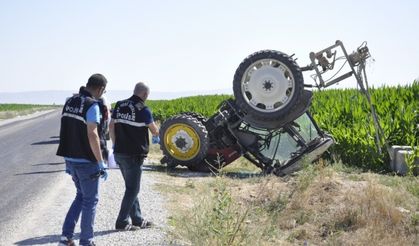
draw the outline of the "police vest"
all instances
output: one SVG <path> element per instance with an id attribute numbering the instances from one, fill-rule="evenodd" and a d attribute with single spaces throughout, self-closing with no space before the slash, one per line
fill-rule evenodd
<path id="1" fill-rule="evenodd" d="M 68 99 L 63 108 L 61 120 L 60 141 L 57 152 L 57 155 L 65 157 L 86 159 L 93 162 L 97 162 L 96 158 L 93 153 L 89 143 L 87 129 L 87 124 L 86 117 L 88 109 L 96 102 L 87 91 L 83 91 L 79 94 L 75 95 L 69 99 Z M 97 132 L 101 135 L 100 131 Z"/>
<path id="2" fill-rule="evenodd" d="M 108 122 L 109 117 L 108 113 L 108 109 L 107 106 L 102 103 L 103 102 L 98 101 L 98 104 L 100 112 L 102 116 L 98 127 L 98 131 L 100 131 L 103 138 L 100 140 L 106 140 L 105 135 L 107 131 L 108 125 L 107 120 Z"/>
<path id="3" fill-rule="evenodd" d="M 144 111 L 147 108 L 142 100 L 135 95 L 130 98 L 116 103 L 114 111 L 112 115 L 115 125 L 115 141 L 114 152 L 124 154 L 146 156 L 149 150 L 149 138 L 148 127 L 145 122 Z"/>
<path id="4" fill-rule="evenodd" d="M 106 137 L 108 129 L 108 118 L 109 120 L 108 109 L 107 107 L 99 98 L 98 103 L 99 108 L 102 116 L 100 122 L 98 126 L 98 131 L 100 135 L 100 146 L 102 154 L 103 159 L 108 162 L 108 158 L 109 152 L 107 148 L 107 141 Z"/>

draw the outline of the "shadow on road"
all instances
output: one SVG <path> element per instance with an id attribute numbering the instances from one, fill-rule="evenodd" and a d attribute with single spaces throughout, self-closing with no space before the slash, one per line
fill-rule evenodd
<path id="1" fill-rule="evenodd" d="M 14 243 L 14 245 L 38 245 L 54 243 L 58 243 L 61 235 L 55 234 L 57 235 L 48 235 L 44 236 L 36 237 L 31 238 L 20 241 Z M 117 230 L 108 230 L 104 231 L 99 231 L 94 233 L 96 237 L 97 236 L 100 236 L 109 234 L 117 232 L 120 232 Z M 79 233 L 76 233 L 74 237 L 77 241 L 79 237 Z"/>
<path id="2" fill-rule="evenodd" d="M 38 171 L 34 172 L 20 173 L 14 175 L 16 176 L 24 175 L 39 174 L 43 174 L 54 173 L 63 172 L 66 170 L 56 170 L 52 171 Z"/>
<path id="3" fill-rule="evenodd" d="M 53 139 L 55 140 L 50 140 L 37 142 L 30 144 L 33 145 L 39 145 L 54 144 L 59 144 L 59 139 Z"/>
<path id="4" fill-rule="evenodd" d="M 143 165 L 143 171 L 148 171 L 166 173 L 166 174 L 171 176 L 187 178 L 200 177 L 214 177 L 218 175 L 222 175 L 227 177 L 239 179 L 242 179 L 265 176 L 264 175 L 263 173 L 238 172 L 225 172 L 221 174 L 219 173 L 214 173 L 208 172 L 210 173 L 200 172 L 195 172 L 183 167 L 169 168 L 165 166 L 161 165 Z"/>
<path id="5" fill-rule="evenodd" d="M 49 163 L 44 163 L 34 164 L 31 166 L 35 166 L 50 165 L 58 165 L 65 164 L 65 162 L 51 162 Z"/>

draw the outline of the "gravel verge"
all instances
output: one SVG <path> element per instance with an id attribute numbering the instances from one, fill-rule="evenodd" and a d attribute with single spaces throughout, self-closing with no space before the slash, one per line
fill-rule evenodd
<path id="1" fill-rule="evenodd" d="M 95 228 L 95 244 L 100 245 L 170 245 L 166 238 L 167 224 L 167 212 L 164 207 L 165 201 L 163 196 L 153 188 L 158 178 L 158 174 L 145 170 L 143 172 L 140 195 L 139 195 L 142 212 L 145 218 L 154 222 L 156 226 L 152 228 L 135 231 L 122 232 L 114 230 L 114 226 L 125 188 L 121 173 L 118 169 L 110 169 L 109 176 L 106 181 L 101 180 L 100 189 L 100 197 L 96 215 Z M 25 205 L 23 211 L 16 211 L 14 216 L 16 219 L 4 228 L 8 229 L 2 232 L 0 237 L 1 245 L 57 245 L 61 231 L 62 224 L 67 211 L 75 195 L 75 189 L 70 177 L 64 173 L 59 173 L 51 182 L 51 186 L 44 189 L 41 194 Z M 79 222 L 75 229 L 77 244 L 80 230 Z"/>

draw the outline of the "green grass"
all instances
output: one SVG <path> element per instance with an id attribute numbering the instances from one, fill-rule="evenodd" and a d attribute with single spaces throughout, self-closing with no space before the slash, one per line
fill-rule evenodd
<path id="1" fill-rule="evenodd" d="M 9 111 L 20 111 L 37 108 L 51 108 L 54 106 L 48 105 L 40 105 L 34 104 L 36 105 L 30 104 L 0 104 L 0 112 Z"/>
<path id="2" fill-rule="evenodd" d="M 46 105 L 18 104 L 0 104 L 0 119 L 7 119 L 36 112 L 36 111 L 40 111 L 45 110 L 57 108 L 57 106 L 50 105 Z"/>

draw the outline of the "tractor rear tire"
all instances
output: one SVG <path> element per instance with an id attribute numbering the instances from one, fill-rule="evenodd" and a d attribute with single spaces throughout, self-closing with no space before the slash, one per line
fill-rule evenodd
<path id="1" fill-rule="evenodd" d="M 235 73 L 233 83 L 233 89 L 237 104 L 240 109 L 253 118 L 263 121 L 273 121 L 278 120 L 290 113 L 294 106 L 300 100 L 304 87 L 304 80 L 301 70 L 294 60 L 284 53 L 272 50 L 263 50 L 250 55 L 240 64 Z"/>
<path id="2" fill-rule="evenodd" d="M 196 118 L 186 114 L 182 114 L 171 117 L 162 123 L 160 130 L 160 135 L 161 143 L 160 147 L 167 159 L 167 163 L 171 163 L 171 166 L 181 165 L 184 166 L 192 166 L 203 161 L 207 154 L 209 144 L 208 133 L 204 125 Z"/>
<path id="3" fill-rule="evenodd" d="M 195 118 L 203 124 L 207 121 L 207 118 L 204 116 L 198 113 L 192 112 L 183 112 L 179 114 L 181 114 L 191 116 Z"/>

